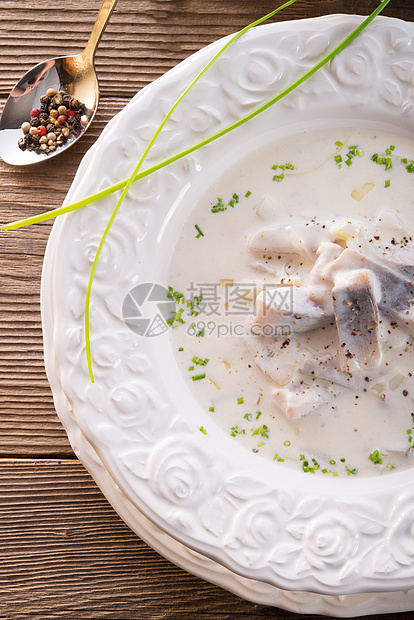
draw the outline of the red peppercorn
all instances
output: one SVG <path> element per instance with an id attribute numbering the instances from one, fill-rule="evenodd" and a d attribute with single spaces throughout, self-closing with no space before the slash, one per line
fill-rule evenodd
<path id="1" fill-rule="evenodd" d="M 68 110 L 67 114 L 70 116 L 75 116 L 76 112 L 73 110 Z"/>
<path id="2" fill-rule="evenodd" d="M 46 133 L 46 127 L 43 125 L 41 125 L 37 127 L 36 131 L 38 136 L 44 136 Z"/>
<path id="3" fill-rule="evenodd" d="M 65 115 L 59 115 L 57 119 L 59 124 L 62 125 L 64 125 L 65 124 L 67 120 L 67 116 Z"/>
<path id="4" fill-rule="evenodd" d="M 38 117 L 40 113 L 40 110 L 36 108 L 32 109 L 30 113 L 31 117 Z"/>

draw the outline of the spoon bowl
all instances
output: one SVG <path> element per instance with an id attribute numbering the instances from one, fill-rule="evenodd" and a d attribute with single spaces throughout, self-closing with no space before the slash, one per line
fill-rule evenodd
<path id="1" fill-rule="evenodd" d="M 23 166 L 38 163 L 57 156 L 75 143 L 84 133 L 92 122 L 98 106 L 99 98 L 99 86 L 94 64 L 94 58 L 95 52 L 117 0 L 103 0 L 89 40 L 83 52 L 75 56 L 59 57 L 44 61 L 31 68 L 19 81 L 12 90 L 6 102 L 0 121 L 0 157 L 8 164 Z M 29 121 L 31 109 L 40 107 L 40 98 L 45 95 L 47 90 L 52 89 L 63 91 L 83 104 L 85 108 L 81 120 L 82 128 L 75 130 L 68 141 L 54 151 L 47 154 L 26 150 L 22 151 L 18 145 L 18 141 L 23 135 L 21 127 L 22 123 Z"/>

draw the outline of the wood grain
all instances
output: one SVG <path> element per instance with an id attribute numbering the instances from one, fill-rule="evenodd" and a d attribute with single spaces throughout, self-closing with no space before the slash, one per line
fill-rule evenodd
<path id="1" fill-rule="evenodd" d="M 33 461 L 27 460 L 0 461 L 0 617 L 4 620 L 36 619 L 43 620 L 63 618 L 73 620 L 94 619 L 135 620 L 188 619 L 249 619 L 270 618 L 284 620 L 296 618 L 295 614 L 245 602 L 240 598 L 184 572 L 154 552 L 129 529 L 114 512 L 91 479 L 78 462 L 50 460 Z M 412 619 L 412 614 L 400 614 L 400 620 Z M 391 620 L 394 616 L 384 615 L 381 620 Z M 301 618 L 317 617 L 304 614 Z"/>
<path id="2" fill-rule="evenodd" d="M 151 550 L 120 520 L 73 453 L 56 413 L 44 369 L 40 311 L 40 286 L 42 263 L 51 223 L 0 235 L 0 620 L 98 619 L 129 620 L 192 619 L 248 620 L 258 618 L 290 619 L 315 617 L 254 605 L 180 570 Z M 119 0 L 96 55 L 96 65 L 101 87 L 101 103 L 93 125 L 82 140 L 63 156 L 30 168 L 13 168 L 0 162 L 0 222 L 23 218 L 61 205 L 81 159 L 107 123 L 138 90 L 205 45 L 240 28 L 275 8 L 274 0 Z M 30 66 L 49 57 L 79 53 L 85 46 L 101 0 L 70 0 L 54 5 L 48 0 L 0 0 L 0 110 L 12 86 Z M 329 13 L 369 13 L 378 3 L 373 0 L 339 0 L 300 0 L 280 14 L 280 20 L 318 16 Z M 392 0 L 384 14 L 414 21 L 414 8 L 411 0 Z M 397 616 L 402 620 L 414 617 L 410 613 Z M 394 615 L 386 615 L 381 620 L 390 620 Z"/>

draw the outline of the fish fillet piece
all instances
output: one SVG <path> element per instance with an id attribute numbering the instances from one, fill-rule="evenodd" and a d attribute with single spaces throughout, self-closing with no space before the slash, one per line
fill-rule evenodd
<path id="1" fill-rule="evenodd" d="M 284 224 L 269 226 L 258 231 L 252 235 L 249 241 L 250 250 L 254 252 L 276 252 L 280 254 L 297 254 L 306 256 L 310 253 L 314 253 L 318 248 L 321 241 L 329 239 L 329 234 L 324 225 L 319 223 L 311 222 L 307 223 L 303 223 L 292 226 Z"/>
<path id="2" fill-rule="evenodd" d="M 394 271 L 384 264 L 370 258 L 355 250 L 345 249 L 339 257 L 328 266 L 324 273 L 326 277 L 333 277 L 335 273 L 340 270 L 368 269 L 375 275 L 380 287 L 379 299 L 377 299 L 378 307 L 385 315 L 394 320 L 402 327 L 406 329 L 411 335 L 414 335 L 414 284 L 413 280 L 408 279 L 400 273 Z"/>
<path id="3" fill-rule="evenodd" d="M 307 285 L 308 288 L 318 286 L 316 287 L 323 287 L 327 288 L 327 283 L 324 277 L 324 273 L 330 264 L 339 257 L 343 250 L 339 245 L 331 242 L 322 242 L 317 251 L 318 258 L 317 259 L 309 274 Z M 318 290 L 323 290 L 322 288 Z"/>
<path id="4" fill-rule="evenodd" d="M 334 276 L 334 287 L 332 291 L 334 313 L 339 339 L 339 360 L 341 370 L 348 373 L 363 372 L 378 368 L 381 361 L 380 331 L 378 321 L 378 307 L 376 301 L 376 290 L 378 286 L 372 272 L 366 269 L 341 271 Z"/>
<path id="5" fill-rule="evenodd" d="M 290 286 L 266 289 L 259 294 L 256 299 L 255 315 L 251 315 L 250 322 L 251 326 L 258 326 L 264 335 L 271 335 L 272 326 L 279 326 L 289 327 L 292 332 L 297 333 L 308 332 L 333 321 L 333 309 L 319 303 L 319 299 L 323 299 L 325 291 L 320 291 L 318 287 Z"/>
<path id="6" fill-rule="evenodd" d="M 243 339 L 255 363 L 261 370 L 265 374 L 273 380 L 277 386 L 283 387 L 292 381 L 300 367 L 308 357 L 309 353 L 308 349 L 304 346 L 299 346 L 298 340 L 292 335 L 288 335 L 272 338 L 266 336 L 254 334 L 250 328 L 244 335 Z"/>
<path id="7" fill-rule="evenodd" d="M 297 419 L 305 416 L 315 411 L 318 407 L 326 402 L 326 398 L 323 397 L 322 393 L 317 391 L 312 387 L 306 384 L 297 384 L 293 383 L 288 386 L 283 388 L 276 388 L 272 390 L 272 399 L 277 408 L 289 419 Z"/>
<path id="8" fill-rule="evenodd" d="M 360 391 L 369 386 L 371 381 L 370 376 L 362 375 L 360 373 L 352 374 L 341 369 L 339 357 L 326 355 L 321 357 L 307 359 L 301 367 L 300 372 L 307 375 L 337 384 L 341 386 Z"/>

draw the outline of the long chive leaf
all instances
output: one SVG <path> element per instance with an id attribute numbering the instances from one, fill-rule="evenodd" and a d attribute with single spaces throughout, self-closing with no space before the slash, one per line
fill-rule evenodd
<path id="1" fill-rule="evenodd" d="M 85 298 L 85 311 L 84 315 L 85 327 L 86 352 L 89 374 L 91 382 L 94 382 L 92 363 L 90 340 L 90 302 L 92 285 L 100 255 L 110 230 L 118 212 L 136 176 L 160 133 L 177 107 L 189 92 L 214 63 L 231 45 L 250 29 L 273 16 L 284 8 L 294 3 L 297 0 L 290 0 L 270 13 L 247 26 L 228 40 L 219 51 L 204 67 L 192 81 L 171 107 L 158 127 L 141 156 L 126 184 L 105 228 L 96 252 L 92 265 Z"/>
<path id="2" fill-rule="evenodd" d="M 291 92 L 331 60 L 336 55 L 352 42 L 386 6 L 392 0 L 383 0 L 377 9 L 356 29 L 323 59 L 286 89 L 234 123 L 230 124 L 221 130 L 212 134 L 206 138 L 179 152 L 162 160 L 156 164 L 136 174 L 134 183 L 173 163 L 192 153 L 237 128 L 253 118 Z M 109 187 L 69 205 L 57 208 L 32 217 L 19 220 L 0 226 L 0 231 L 8 231 L 35 224 L 63 215 L 87 206 L 123 189 L 128 182 L 127 178 Z"/>
<path id="3" fill-rule="evenodd" d="M 90 301 L 92 284 L 98 261 L 105 241 L 121 205 L 135 178 L 153 145 L 165 125 L 175 109 L 197 82 L 227 48 L 250 29 L 268 19 L 282 9 L 296 1 L 290 0 L 279 8 L 251 24 L 243 29 L 229 40 L 201 71 L 172 106 L 151 139 L 126 184 L 101 238 L 92 266 L 86 294 L 85 307 L 85 328 L 86 350 L 90 380 L 94 383 L 90 344 Z M 195 148 L 200 148 L 250 120 L 291 92 L 315 73 L 326 64 L 352 41 L 375 17 L 391 0 L 384 0 L 368 18 L 337 46 L 320 61 L 288 87 L 245 116 L 232 124 L 216 132 L 204 140 L 201 140 Z"/>
<path id="4" fill-rule="evenodd" d="M 104 243 L 111 226 L 122 203 L 133 182 L 145 177 L 178 160 L 188 155 L 239 127 L 270 107 L 297 88 L 331 60 L 354 40 L 373 20 L 387 5 L 392 0 L 383 0 L 375 10 L 339 44 L 321 60 L 296 80 L 289 86 L 243 117 L 187 148 L 143 171 L 139 172 L 142 165 L 159 134 L 175 109 L 189 91 L 225 50 L 236 40 L 251 28 L 261 23 L 296 0 L 289 0 L 288 2 L 269 14 L 246 27 L 229 40 L 223 47 L 203 69 L 176 101 L 156 131 L 135 168 L 133 173 L 128 180 L 123 181 L 71 205 L 0 227 L 2 231 L 10 230 L 49 219 L 80 208 L 118 191 L 123 188 L 122 193 L 107 225 L 95 256 L 90 275 L 86 297 L 85 312 L 85 329 L 86 349 L 90 379 L 94 381 L 92 371 L 89 324 L 89 311 L 92 281 L 96 270 L 96 266 Z"/>

